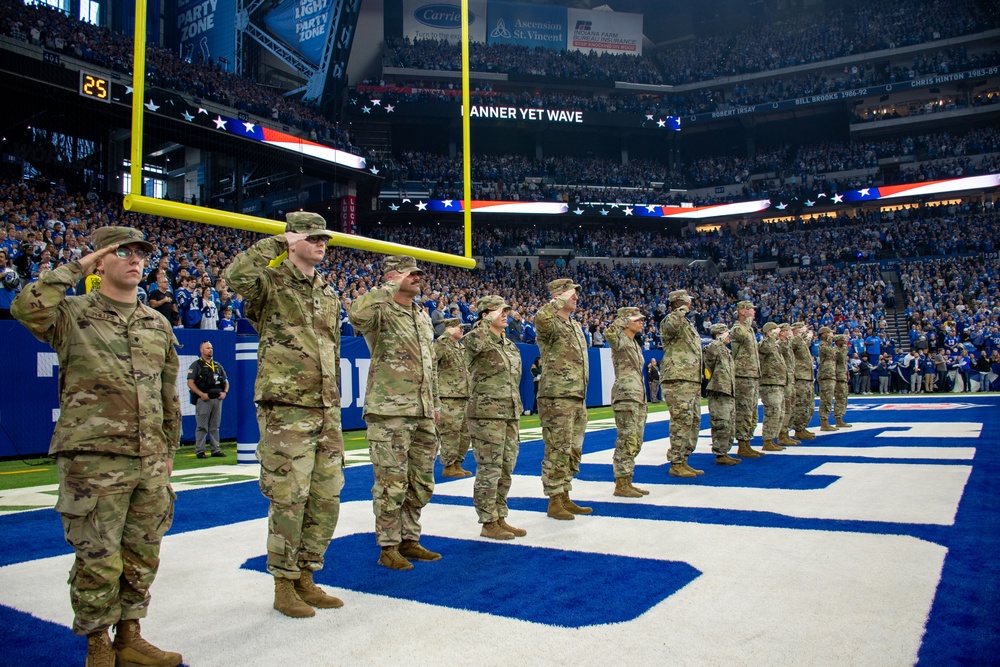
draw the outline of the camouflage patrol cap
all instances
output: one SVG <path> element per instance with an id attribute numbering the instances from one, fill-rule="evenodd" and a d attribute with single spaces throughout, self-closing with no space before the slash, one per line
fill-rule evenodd
<path id="1" fill-rule="evenodd" d="M 152 244 L 145 240 L 144 234 L 140 231 L 129 227 L 117 226 L 102 227 L 94 231 L 91 236 L 91 243 L 95 251 L 115 244 L 122 245 L 138 244 L 148 251 L 152 251 L 156 249 Z"/>
<path id="2" fill-rule="evenodd" d="M 510 307 L 501 296 L 495 295 L 490 295 L 479 299 L 476 301 L 476 309 L 478 313 L 482 313 L 491 312 L 501 308 L 509 309 Z"/>
<path id="3" fill-rule="evenodd" d="M 670 302 L 681 301 L 691 301 L 691 297 L 687 291 L 688 290 L 680 289 L 681 290 L 676 290 L 669 293 L 668 298 Z"/>
<path id="4" fill-rule="evenodd" d="M 844 334 L 836 334 L 833 338 L 834 342 L 838 343 L 847 341 L 847 336 Z"/>
<path id="5" fill-rule="evenodd" d="M 551 296 L 555 296 L 564 292 L 571 288 L 575 289 L 579 293 L 581 289 L 581 285 L 575 283 L 570 279 L 564 279 L 551 280 L 547 285 L 547 288 Z"/>
<path id="6" fill-rule="evenodd" d="M 618 309 L 617 314 L 617 318 L 625 318 L 634 321 L 641 319 L 645 319 L 645 317 L 637 307 L 623 307 Z"/>
<path id="7" fill-rule="evenodd" d="M 742 300 L 738 302 L 737 307 L 738 310 L 752 309 L 756 308 L 755 304 L 751 301 L 747 300 Z"/>
<path id="8" fill-rule="evenodd" d="M 783 331 L 788 331 L 792 330 L 793 326 L 787 323 L 780 323 L 779 328 Z"/>
<path id="9" fill-rule="evenodd" d="M 711 335 L 716 336 L 720 335 L 725 332 L 729 330 L 726 324 L 722 323 L 718 323 L 711 325 L 710 330 Z"/>
<path id="10" fill-rule="evenodd" d="M 801 321 L 797 321 L 791 325 L 792 329 L 797 329 L 806 328 L 806 324 L 805 323 Z"/>
<path id="11" fill-rule="evenodd" d="M 411 274 L 423 274 L 424 272 L 417 267 L 415 259 L 411 256 L 388 256 L 383 259 L 382 264 L 383 274 L 389 273 L 393 271 L 402 272 L 408 272 Z"/>
<path id="12" fill-rule="evenodd" d="M 461 326 L 462 322 L 461 318 L 453 317 L 443 319 L 441 322 L 446 329 Z"/>
<path id="13" fill-rule="evenodd" d="M 833 330 L 828 327 L 824 326 L 818 330 L 818 332 L 821 336 L 826 334 L 830 334 L 834 333 Z"/>
<path id="14" fill-rule="evenodd" d="M 763 325 L 762 331 L 766 335 L 771 331 L 775 329 L 779 329 L 779 325 L 773 322 L 769 321 Z"/>
<path id="15" fill-rule="evenodd" d="M 311 236 L 321 235 L 329 237 L 333 237 L 333 231 L 326 229 L 326 221 L 321 215 L 311 212 L 298 211 L 286 213 L 286 232 L 290 232 L 304 234 Z"/>

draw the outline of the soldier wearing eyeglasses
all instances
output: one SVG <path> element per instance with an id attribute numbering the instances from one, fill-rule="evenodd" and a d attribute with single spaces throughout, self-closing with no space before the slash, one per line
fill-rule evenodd
<path id="1" fill-rule="evenodd" d="M 58 354 L 60 373 L 60 411 L 49 452 L 57 461 L 60 494 L 55 509 L 61 514 L 65 537 L 76 553 L 69 578 L 74 616 L 73 631 L 88 638 L 87 665 L 135 664 L 177 666 L 182 659 L 179 653 L 161 651 L 140 636 L 139 619 L 146 617 L 151 585 L 158 571 L 160 542 L 172 523 L 175 498 L 169 480 L 182 429 L 177 384 L 179 365 L 172 328 L 158 312 L 137 300 L 145 256 L 154 248 L 138 230 L 124 227 L 100 227 L 90 238 L 96 252 L 44 273 L 15 300 L 11 313 L 39 339 L 50 344 Z M 101 276 L 100 287 L 84 295 L 67 297 L 67 289 L 95 271 Z M 116 636 L 112 645 L 107 629 L 116 626 Z"/>
<path id="2" fill-rule="evenodd" d="M 270 502 L 267 545 L 267 569 L 274 576 L 275 589 L 274 608 L 287 616 L 299 618 L 315 616 L 314 608 L 341 608 L 343 601 L 327 594 L 314 583 L 313 572 L 322 569 L 325 553 L 337 524 L 343 483 L 344 448 L 340 406 L 340 303 L 338 294 L 315 269 L 324 259 L 331 233 L 320 215 L 307 212 L 288 213 L 285 233 L 259 241 L 234 259 L 225 276 L 228 283 L 247 300 L 246 315 L 259 334 L 258 365 L 254 400 L 258 404 L 260 488 Z"/>

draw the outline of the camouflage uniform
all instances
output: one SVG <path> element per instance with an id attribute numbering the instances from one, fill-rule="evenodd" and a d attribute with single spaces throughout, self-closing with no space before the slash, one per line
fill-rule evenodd
<path id="1" fill-rule="evenodd" d="M 433 349 L 433 327 L 425 310 L 416 303 L 401 305 L 393 299 L 400 286 L 395 282 L 389 281 L 357 298 L 351 305 L 349 317 L 356 330 L 365 336 L 371 355 L 364 410 L 374 477 L 372 490 L 377 542 L 380 547 L 398 546 L 402 541 L 419 541 L 421 512 L 432 497 L 434 486 L 433 466 L 437 448 L 437 434 L 433 414 L 440 409 Z M 383 261 L 384 273 L 416 267 L 412 258 L 392 256 Z"/>
<path id="2" fill-rule="evenodd" d="M 158 570 L 160 544 L 173 519 L 175 496 L 169 484 L 168 463 L 178 447 L 181 431 L 181 417 L 177 386 L 179 366 L 172 327 L 158 312 L 140 303 L 117 304 L 95 290 L 83 296 L 66 297 L 66 292 L 85 277 L 79 260 L 43 273 L 37 282 L 28 285 L 12 304 L 11 313 L 39 339 L 51 345 L 59 357 L 60 412 L 48 452 L 58 461 L 59 493 L 55 509 L 61 515 L 65 538 L 76 554 L 69 577 L 74 633 L 84 635 L 101 632 L 120 621 L 145 618 L 150 600 L 149 590 Z M 91 239 L 96 249 L 115 243 L 139 243 L 152 248 L 136 230 L 108 227 L 97 230 Z"/>
<path id="3" fill-rule="evenodd" d="M 588 348 L 580 326 L 572 317 L 562 318 L 558 313 L 566 304 L 566 299 L 555 296 L 575 286 L 571 281 L 563 279 L 549 283 L 550 294 L 554 297 L 538 311 L 535 320 L 537 338 L 543 369 L 540 380 L 537 400 L 545 447 L 541 475 L 544 493 L 550 497 L 570 492 L 573 479 L 578 472 L 588 417 L 585 403 L 589 372 Z"/>
<path id="4" fill-rule="evenodd" d="M 844 345 L 835 344 L 836 361 L 834 407 L 833 412 L 836 419 L 841 420 L 846 413 L 848 398 L 849 374 L 847 359 L 847 351 Z M 835 343 L 846 341 L 846 337 L 842 334 L 835 337 Z"/>
<path id="5" fill-rule="evenodd" d="M 731 328 L 731 344 L 735 376 L 735 433 L 737 441 L 751 441 L 758 419 L 758 411 L 760 372 L 760 365 L 756 337 L 750 323 L 738 323 Z"/>
<path id="6" fill-rule="evenodd" d="M 777 334 L 768 335 L 768 332 L 778 327 L 769 322 L 765 327 L 765 334 L 759 345 L 760 373 L 760 393 L 764 408 L 763 438 L 765 443 L 772 442 L 777 438 L 784 422 L 784 403 L 787 372 L 784 355 Z"/>
<path id="7" fill-rule="evenodd" d="M 812 360 L 808 341 L 803 334 L 797 334 L 791 338 L 795 364 L 795 402 L 792 426 L 796 431 L 804 431 L 807 427 L 812 418 L 814 402 Z"/>
<path id="8" fill-rule="evenodd" d="M 820 393 L 820 400 L 819 411 L 821 423 L 828 422 L 833 405 L 836 380 L 836 353 L 831 340 L 821 340 L 819 347 L 819 358 L 818 377 Z"/>
<path id="9" fill-rule="evenodd" d="M 481 319 L 477 326 L 464 337 L 466 359 L 471 373 L 473 390 L 468 407 L 471 434 L 477 465 L 473 501 L 480 523 L 487 524 L 508 517 L 507 496 L 511 486 L 511 477 L 519 451 L 519 418 L 523 409 L 519 388 L 522 371 L 521 351 L 502 333 L 498 335 L 492 332 L 488 321 Z M 505 305 L 501 297 L 487 297 L 477 302 L 477 313 L 491 312 Z"/>
<path id="10" fill-rule="evenodd" d="M 704 363 L 710 377 L 706 388 L 711 427 L 713 453 L 718 456 L 726 455 L 731 449 L 734 440 L 735 386 L 733 363 L 731 352 L 723 341 L 717 338 L 704 348 Z"/>
<path id="11" fill-rule="evenodd" d="M 435 359 L 441 408 L 440 420 L 437 428 L 440 441 L 440 460 L 443 467 L 464 463 L 470 444 L 467 411 L 470 392 L 470 377 L 463 343 L 454 341 L 447 334 L 441 336 L 435 341 L 433 350 Z"/>
<path id="12" fill-rule="evenodd" d="M 660 333 L 664 352 L 661 364 L 661 388 L 663 397 L 670 411 L 670 447 L 667 459 L 673 464 L 684 464 L 696 447 L 700 421 L 700 407 L 702 372 L 702 351 L 699 337 L 694 327 L 686 318 L 690 305 L 683 305 L 671 311 L 660 323 Z"/>
<path id="13" fill-rule="evenodd" d="M 267 570 L 276 577 L 298 580 L 302 570 L 318 571 L 323 568 L 324 555 L 339 519 L 340 494 L 344 484 L 344 452 L 340 408 L 340 304 L 338 294 L 317 271 L 309 278 L 287 258 L 276 265 L 271 263 L 288 250 L 283 236 L 263 239 L 236 256 L 224 276 L 231 287 L 246 300 L 246 316 L 259 332 L 258 365 L 254 397 L 260 434 L 257 457 L 260 462 L 260 489 L 269 502 L 267 550 Z M 311 213 L 288 214 L 288 231 L 304 233 L 323 218 Z"/>
<path id="14" fill-rule="evenodd" d="M 785 361 L 786 371 L 786 383 L 784 388 L 783 409 L 783 423 L 781 427 L 781 432 L 786 433 L 792 428 L 793 414 L 795 402 L 794 399 L 796 384 L 795 375 L 795 358 L 792 345 L 792 338 L 778 341 Z M 790 326 L 783 323 L 782 328 Z"/>
<path id="15" fill-rule="evenodd" d="M 614 475 L 616 479 L 633 475 L 636 457 L 641 450 L 647 414 L 646 394 L 643 379 L 643 369 L 644 361 L 640 345 L 634 339 L 625 334 L 624 330 L 631 322 L 631 317 L 641 317 L 637 308 L 620 309 L 619 313 L 625 310 L 625 316 L 619 316 L 605 329 L 604 336 L 611 349 L 615 375 L 611 396 L 617 430 L 613 460 Z"/>

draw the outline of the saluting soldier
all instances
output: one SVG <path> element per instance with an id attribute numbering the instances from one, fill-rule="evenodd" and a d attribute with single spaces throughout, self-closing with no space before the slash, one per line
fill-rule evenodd
<path id="1" fill-rule="evenodd" d="M 472 393 L 468 407 L 470 428 L 477 464 L 473 501 L 482 528 L 480 536 L 500 540 L 507 540 L 526 535 L 527 531 L 509 524 L 507 498 L 519 450 L 519 419 L 523 408 L 519 388 L 522 371 L 521 351 L 505 334 L 510 307 L 501 296 L 491 295 L 478 300 L 475 306 L 480 320 L 465 338 L 465 351 L 472 377 Z"/>
<path id="2" fill-rule="evenodd" d="M 735 433 L 738 444 L 737 456 L 745 458 L 757 458 L 764 454 L 751 448 L 750 444 L 758 419 L 757 407 L 759 400 L 760 364 L 756 337 L 753 325 L 756 306 L 751 301 L 744 300 L 737 303 L 739 321 L 732 327 L 730 337 L 735 373 Z"/>
<path id="3" fill-rule="evenodd" d="M 570 520 L 577 514 L 592 514 L 592 508 L 579 506 L 569 498 L 573 478 L 578 472 L 588 417 L 586 407 L 586 392 L 589 375 L 589 364 L 587 344 L 580 326 L 571 316 L 576 308 L 581 287 L 568 279 L 557 279 L 547 284 L 551 299 L 539 309 L 535 319 L 538 345 L 542 359 L 542 369 L 537 400 L 544 444 L 541 478 L 544 492 L 549 498 L 547 515 L 555 519 Z"/>
<path id="4" fill-rule="evenodd" d="M 801 444 L 801 441 L 792 438 L 789 434 L 793 417 L 795 386 L 795 359 L 791 341 L 792 335 L 792 325 L 783 322 L 779 327 L 779 342 L 786 366 L 786 383 L 784 388 L 783 409 L 783 422 L 778 436 L 777 443 L 782 446 L 793 446 Z"/>
<path id="5" fill-rule="evenodd" d="M 141 637 L 139 620 L 147 616 L 151 586 L 158 572 L 161 539 L 174 519 L 174 495 L 169 481 L 181 433 L 181 414 L 177 388 L 179 364 L 172 327 L 160 313 L 138 301 L 137 290 L 145 258 L 153 247 L 138 230 L 125 227 L 101 227 L 92 233 L 93 253 L 42 274 L 13 301 L 10 314 L 56 351 L 59 362 L 59 414 L 48 453 L 57 460 L 58 494 L 55 510 L 61 515 L 65 538 L 75 553 L 69 579 L 74 634 L 87 636 L 87 667 L 111 667 L 125 663 L 174 667 L 183 661 L 179 653 L 162 651 Z M 95 271 L 101 275 L 100 285 L 85 295 L 67 297 L 67 291 Z M 117 628 L 113 645 L 107 632 L 111 626 Z"/>
<path id="6" fill-rule="evenodd" d="M 632 485 L 636 458 L 642 446 L 647 414 L 646 397 L 642 374 L 643 366 L 642 349 L 634 337 L 642 330 L 645 317 L 636 307 L 618 308 L 616 319 L 605 330 L 604 337 L 612 351 L 615 379 L 611 395 L 617 430 L 613 463 L 615 479 L 615 496 L 638 498 L 649 493 L 645 490 Z"/>
<path id="7" fill-rule="evenodd" d="M 669 471 L 670 476 L 693 477 L 704 472 L 688 465 L 687 460 L 696 447 L 700 423 L 700 406 L 703 365 L 700 339 L 694 326 L 688 319 L 692 300 L 686 290 L 675 290 L 668 294 L 671 312 L 660 321 L 660 332 L 664 355 L 661 364 L 661 382 L 662 396 L 670 411 L 670 447 L 667 455 L 671 465 Z"/>
<path id="8" fill-rule="evenodd" d="M 780 451 L 785 448 L 775 442 L 784 420 L 784 402 L 787 373 L 784 355 L 780 345 L 780 328 L 775 322 L 767 322 L 763 327 L 763 337 L 758 348 L 761 368 L 760 393 L 764 408 L 764 418 L 762 434 L 764 442 L 763 449 L 767 451 Z"/>
<path id="9" fill-rule="evenodd" d="M 314 268 L 324 260 L 330 235 L 324 219 L 314 212 L 289 212 L 285 234 L 263 239 L 236 256 L 226 272 L 227 283 L 247 300 L 246 314 L 260 336 L 255 394 L 260 434 L 257 455 L 261 465 L 260 488 L 269 501 L 267 549 L 267 569 L 274 576 L 275 590 L 274 609 L 295 618 L 315 616 L 314 608 L 337 608 L 343 606 L 341 599 L 328 595 L 314 583 L 313 572 L 322 569 L 325 553 L 338 522 L 341 490 L 344 484 L 344 444 L 341 426 L 340 393 L 340 296 Z M 286 251 L 287 258 L 275 263 Z"/>
<path id="10" fill-rule="evenodd" d="M 730 335 L 729 328 L 723 323 L 717 323 L 710 326 L 710 333 L 715 339 L 703 349 L 705 369 L 709 377 L 706 389 L 712 436 L 712 449 L 715 456 L 717 465 L 735 465 L 741 463 L 740 459 L 729 455 L 734 439 L 735 383 L 732 355 L 727 345 Z"/>
<path id="11" fill-rule="evenodd" d="M 434 349 L 441 409 L 438 430 L 440 445 L 439 457 L 443 468 L 442 476 L 452 478 L 472 476 L 471 472 L 462 467 L 470 446 L 467 412 L 470 390 L 470 378 L 463 339 L 461 318 L 443 318 L 444 334 L 435 341 Z"/>
<path id="12" fill-rule="evenodd" d="M 849 373 L 847 359 L 847 336 L 843 334 L 834 335 L 834 343 L 836 355 L 836 382 L 834 398 L 834 414 L 837 428 L 849 428 L 854 425 L 845 422 L 842 417 L 846 414 L 848 399 L 848 393 Z"/>
<path id="13" fill-rule="evenodd" d="M 799 321 L 792 325 L 794 333 L 792 340 L 792 346 L 795 368 L 795 400 L 792 425 L 795 430 L 795 438 L 801 441 L 815 439 L 815 434 L 807 429 L 814 410 L 813 378 L 812 359 L 810 351 L 810 344 L 812 333 L 804 322 Z"/>
<path id="14" fill-rule="evenodd" d="M 820 431 L 838 431 L 837 427 L 830 425 L 829 420 L 834 398 L 836 379 L 836 352 L 833 345 L 833 332 L 828 326 L 819 328 L 820 341 L 819 346 L 819 360 L 818 377 L 820 393 L 820 401 L 819 410 L 821 426 Z"/>
<path id="15" fill-rule="evenodd" d="M 360 296 L 350 306 L 349 321 L 365 338 L 371 353 L 363 416 L 366 422 L 374 479 L 372 490 L 377 545 L 382 548 L 378 563 L 390 569 L 409 570 L 414 568 L 410 560 L 429 562 L 441 559 L 441 554 L 428 550 L 420 544 L 422 510 L 431 499 L 434 488 L 433 466 L 437 448 L 436 424 L 441 420 L 433 348 L 433 328 L 426 310 L 413 301 L 421 292 L 420 280 L 423 275 L 412 256 L 389 256 L 382 261 L 383 281 L 380 286 Z"/>

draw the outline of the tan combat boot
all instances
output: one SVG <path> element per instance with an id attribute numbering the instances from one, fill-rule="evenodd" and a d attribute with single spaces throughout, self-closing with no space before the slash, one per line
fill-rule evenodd
<path id="1" fill-rule="evenodd" d="M 836 418 L 836 426 L 840 428 L 851 428 L 854 424 L 845 423 L 841 415 Z"/>
<path id="2" fill-rule="evenodd" d="M 783 446 L 795 446 L 801 443 L 791 438 L 786 431 L 781 431 L 776 441 L 778 445 Z"/>
<path id="3" fill-rule="evenodd" d="M 586 507 L 580 506 L 575 503 L 569 498 L 569 493 L 565 491 L 562 495 L 562 502 L 564 509 L 573 514 L 586 515 L 592 514 L 593 511 L 591 507 Z"/>
<path id="4" fill-rule="evenodd" d="M 614 496 L 631 498 L 639 498 L 644 495 L 631 487 L 628 483 L 628 477 L 619 477 L 615 479 L 615 489 L 613 494 Z"/>
<path id="5" fill-rule="evenodd" d="M 378 564 L 391 569 L 403 571 L 413 570 L 414 566 L 409 561 L 400 554 L 397 546 L 382 547 L 379 559 Z"/>
<path id="6" fill-rule="evenodd" d="M 85 667 L 115 667 L 115 654 L 107 630 L 102 631 L 89 634 L 87 637 L 87 653 Z"/>
<path id="7" fill-rule="evenodd" d="M 636 487 L 632 484 L 633 475 L 629 475 L 627 478 L 627 482 L 630 488 L 635 491 L 643 495 L 647 495 L 651 492 L 642 488 Z"/>
<path id="8" fill-rule="evenodd" d="M 732 457 L 727 454 L 723 454 L 721 455 L 716 455 L 715 460 L 716 465 L 720 465 L 729 466 L 737 465 L 742 462 L 737 458 Z"/>
<path id="9" fill-rule="evenodd" d="M 524 529 L 515 527 L 507 523 L 505 516 L 498 519 L 497 523 L 499 527 L 511 533 L 516 537 L 523 537 L 527 535 L 527 531 Z"/>
<path id="10" fill-rule="evenodd" d="M 695 473 L 695 475 L 703 475 L 705 470 L 695 469 L 687 462 L 686 458 L 683 463 L 683 466 L 687 469 Z"/>
<path id="11" fill-rule="evenodd" d="M 784 447 L 776 443 L 775 439 L 770 439 L 768 440 L 764 440 L 764 444 L 761 450 L 769 452 L 783 451 Z"/>
<path id="12" fill-rule="evenodd" d="M 175 652 L 166 652 L 154 646 L 141 637 L 139 620 L 123 620 L 116 625 L 116 635 L 113 645 L 116 654 L 118 667 L 176 667 L 182 663 L 182 655 Z"/>
<path id="13" fill-rule="evenodd" d="M 429 562 L 441 560 L 442 556 L 438 553 L 429 550 L 420 545 L 418 540 L 406 540 L 404 539 L 398 547 L 399 554 L 405 558 L 411 560 L 415 560 L 423 562 Z"/>
<path id="14" fill-rule="evenodd" d="M 481 532 L 481 536 L 491 539 L 498 540 L 512 540 L 515 536 L 514 534 L 505 530 L 499 526 L 497 521 L 494 521 L 483 524 Z"/>
<path id="15" fill-rule="evenodd" d="M 801 441 L 815 439 L 816 437 L 815 433 L 811 432 L 806 429 L 795 429 L 795 438 Z"/>
<path id="16" fill-rule="evenodd" d="M 821 420 L 821 424 L 820 431 L 827 432 L 837 431 L 840 430 L 836 427 L 829 424 L 829 417 L 824 416 Z"/>
<path id="17" fill-rule="evenodd" d="M 343 601 L 336 597 L 328 595 L 324 590 L 314 583 L 314 575 L 312 570 L 306 569 L 301 571 L 299 580 L 293 580 L 295 591 L 301 600 L 312 607 L 324 609 L 330 609 L 343 607 Z"/>
<path id="18" fill-rule="evenodd" d="M 758 458 L 764 456 L 764 453 L 752 449 L 748 440 L 739 440 L 738 445 L 737 456 L 741 458 Z"/>
<path id="19" fill-rule="evenodd" d="M 275 591 L 273 608 L 283 614 L 292 618 L 308 618 L 315 616 L 315 610 L 301 599 L 295 590 L 295 580 L 275 576 Z"/>
<path id="20" fill-rule="evenodd" d="M 460 464 L 456 463 L 444 467 L 442 471 L 442 476 L 450 478 L 459 478 L 471 475 L 469 472 L 462 469 Z"/>
<path id="21" fill-rule="evenodd" d="M 556 494 L 549 497 L 547 516 L 560 520 L 572 520 L 576 518 L 562 506 L 562 494 Z"/>
<path id="22" fill-rule="evenodd" d="M 671 463 L 668 475 L 686 478 L 693 478 L 697 476 L 693 469 L 688 468 L 683 462 L 679 462 L 675 463 Z"/>

